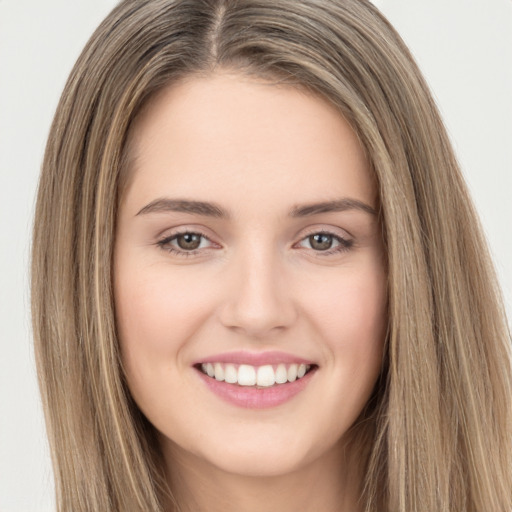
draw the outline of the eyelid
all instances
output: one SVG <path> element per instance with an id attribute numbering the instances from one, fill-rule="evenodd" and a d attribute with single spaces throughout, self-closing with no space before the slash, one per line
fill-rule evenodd
<path id="1" fill-rule="evenodd" d="M 306 237 L 316 234 L 322 233 L 329 234 L 334 236 L 348 241 L 353 239 L 353 237 L 350 233 L 343 229 L 332 226 L 318 225 L 306 228 L 306 230 L 300 234 L 301 240 Z"/>

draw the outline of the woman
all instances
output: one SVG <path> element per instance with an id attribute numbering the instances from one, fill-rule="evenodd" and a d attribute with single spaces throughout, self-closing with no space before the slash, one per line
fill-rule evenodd
<path id="1" fill-rule="evenodd" d="M 510 339 L 485 241 L 436 108 L 423 79 L 398 35 L 372 4 L 362 1 L 150 1 L 123 1 L 96 31 L 73 70 L 55 117 L 44 162 L 37 207 L 33 251 L 33 314 L 38 364 L 61 510 L 214 510 L 466 511 L 511 510 Z"/>

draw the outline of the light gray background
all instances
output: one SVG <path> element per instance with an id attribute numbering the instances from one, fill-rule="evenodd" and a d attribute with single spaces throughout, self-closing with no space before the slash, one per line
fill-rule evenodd
<path id="1" fill-rule="evenodd" d="M 27 271 L 31 222 L 38 172 L 51 119 L 66 78 L 78 54 L 95 27 L 116 3 L 112 0 L 0 0 L 0 512 L 48 512 L 54 508 L 52 476 L 36 382 L 30 331 Z M 512 310 L 512 23 L 512 0 L 375 0 L 410 46 L 429 82 L 440 107 L 484 224 L 502 283 L 509 314 Z"/>

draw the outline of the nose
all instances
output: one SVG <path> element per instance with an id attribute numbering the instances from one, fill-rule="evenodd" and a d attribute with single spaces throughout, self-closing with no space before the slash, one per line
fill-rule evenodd
<path id="1" fill-rule="evenodd" d="M 230 263 L 231 268 L 227 271 L 226 280 L 223 285 L 227 290 L 224 302 L 220 312 L 220 320 L 225 327 L 251 338 L 256 338 L 260 339 L 268 337 L 291 326 L 297 318 L 297 310 L 290 281 L 287 277 L 282 261 L 276 251 L 269 248 L 265 250 L 258 248 L 248 248 Z"/>

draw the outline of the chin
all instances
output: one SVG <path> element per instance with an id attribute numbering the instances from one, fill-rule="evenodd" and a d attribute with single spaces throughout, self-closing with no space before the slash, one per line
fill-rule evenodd
<path id="1" fill-rule="evenodd" d="M 193 450 L 189 451 L 186 446 L 176 447 L 178 451 L 177 455 L 186 457 L 193 451 L 195 461 L 201 460 L 205 464 L 213 469 L 229 474 L 245 477 L 255 477 L 262 478 L 283 476 L 297 472 L 319 460 L 330 459 L 330 455 L 334 454 L 340 444 L 337 440 L 317 439 L 314 443 L 296 431 L 294 436 L 289 434 L 289 428 L 284 430 L 282 425 L 273 425 L 271 429 L 261 427 L 258 432 L 253 429 L 240 428 L 238 432 L 223 438 L 210 437 L 206 445 L 197 447 Z"/>
<path id="2" fill-rule="evenodd" d="M 285 454 L 284 450 L 241 450 L 237 452 L 233 451 L 223 452 L 222 456 L 212 458 L 208 462 L 218 470 L 227 473 L 243 477 L 260 478 L 284 476 L 298 471 L 308 463 L 304 454 L 294 453 L 289 452 Z"/>

